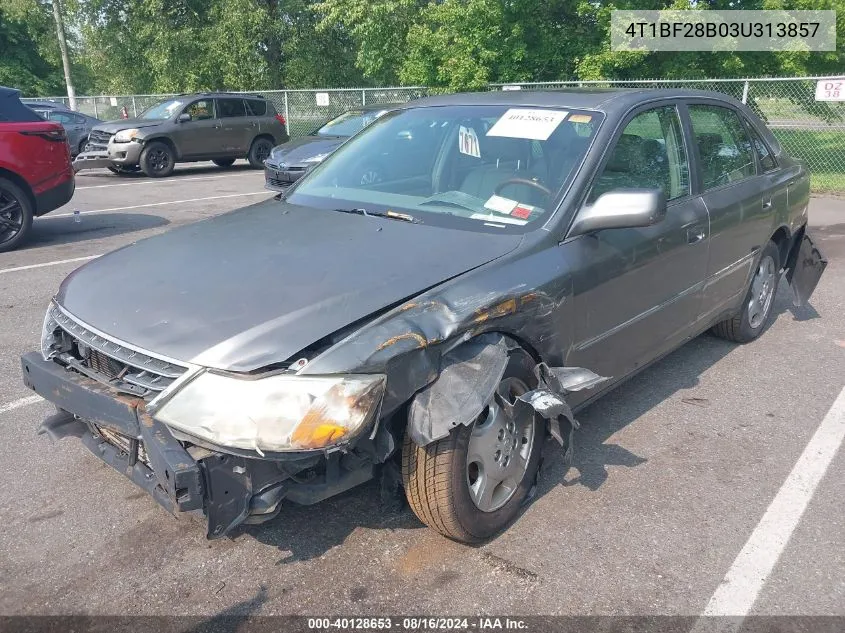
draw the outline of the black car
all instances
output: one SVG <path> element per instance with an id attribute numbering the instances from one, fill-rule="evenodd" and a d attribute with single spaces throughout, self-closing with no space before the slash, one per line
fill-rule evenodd
<path id="1" fill-rule="evenodd" d="M 692 90 L 497 92 L 432 97 L 387 113 L 348 142 L 280 197 L 131 244 L 82 266 L 63 282 L 44 319 L 40 351 L 22 356 L 23 382 L 59 408 L 41 427 L 53 437 L 76 436 L 95 454 L 140 485 L 168 510 L 202 512 L 212 538 L 243 524 L 273 519 L 284 502 L 314 503 L 380 475 L 385 491 L 399 482 L 419 519 L 450 538 L 471 543 L 490 537 L 513 520 L 534 485 L 547 435 L 571 450 L 577 410 L 668 352 L 708 329 L 734 342 L 750 342 L 765 332 L 783 270 L 799 304 L 807 301 L 827 264 L 807 232 L 809 173 L 786 153 L 752 110 L 726 95 Z M 383 168 L 379 182 L 361 182 L 360 173 Z"/>
<path id="2" fill-rule="evenodd" d="M 275 191 L 283 191 L 302 176 L 306 170 L 320 163 L 349 138 L 386 113 L 400 106 L 397 104 L 382 104 L 362 107 L 350 110 L 329 121 L 309 135 L 291 140 L 274 148 L 265 163 L 265 188 Z M 378 173 L 374 171 L 363 177 L 378 178 Z"/>
<path id="3" fill-rule="evenodd" d="M 202 93 L 180 95 L 163 101 L 147 109 L 135 119 L 122 119 L 98 125 L 91 130 L 86 148 L 74 161 L 74 170 L 106 167 L 114 173 L 119 174 L 140 170 L 149 177 L 163 177 L 172 174 L 176 163 L 212 160 L 219 167 L 228 168 L 239 158 L 246 158 L 252 167 L 260 169 L 275 144 L 288 140 L 285 118 L 277 113 L 272 103 L 259 95 L 232 93 Z"/>

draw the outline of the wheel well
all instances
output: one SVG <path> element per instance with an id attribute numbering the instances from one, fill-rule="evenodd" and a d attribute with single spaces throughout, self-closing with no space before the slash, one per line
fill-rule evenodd
<path id="1" fill-rule="evenodd" d="M 258 135 L 253 139 L 253 140 L 250 147 L 251 149 L 252 146 L 257 140 L 262 139 L 266 139 L 268 140 L 275 145 L 276 142 L 274 138 L 271 134 L 266 133 L 262 133 Z"/>
<path id="2" fill-rule="evenodd" d="M 781 268 L 785 265 L 789 253 L 790 239 L 788 228 L 782 226 L 776 230 L 770 239 L 775 243 L 778 248 Z"/>
<path id="3" fill-rule="evenodd" d="M 34 194 L 28 183 L 20 176 L 14 172 L 5 169 L 0 166 L 0 178 L 4 178 L 10 180 L 24 191 L 28 198 L 34 214 L 35 213 L 36 203 Z"/>
<path id="4" fill-rule="evenodd" d="M 146 140 L 144 144 L 145 147 L 151 143 L 156 142 L 160 142 L 168 146 L 173 152 L 177 159 L 181 157 L 179 150 L 170 138 L 164 136 L 160 137 L 156 137 Z"/>

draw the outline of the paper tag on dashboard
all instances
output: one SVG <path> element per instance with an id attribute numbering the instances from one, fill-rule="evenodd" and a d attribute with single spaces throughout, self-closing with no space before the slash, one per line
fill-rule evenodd
<path id="1" fill-rule="evenodd" d="M 496 136 L 537 140 L 545 141 L 566 117 L 568 112 L 555 110 L 512 108 L 499 118 L 486 134 L 488 136 Z"/>
<path id="2" fill-rule="evenodd" d="M 484 207 L 493 211 L 504 214 L 510 215 L 513 209 L 517 206 L 518 202 L 514 200 L 508 199 L 494 194 L 485 202 Z"/>

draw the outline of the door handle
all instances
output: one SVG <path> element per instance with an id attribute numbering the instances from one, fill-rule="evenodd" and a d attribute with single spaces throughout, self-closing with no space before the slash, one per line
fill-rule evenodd
<path id="1" fill-rule="evenodd" d="M 772 208 L 772 201 L 770 198 L 769 200 L 765 200 L 762 204 L 762 208 L 763 210 L 767 210 Z"/>
<path id="2" fill-rule="evenodd" d="M 686 234 L 688 243 L 693 244 L 703 240 L 706 236 L 704 229 L 699 227 L 688 228 Z"/>

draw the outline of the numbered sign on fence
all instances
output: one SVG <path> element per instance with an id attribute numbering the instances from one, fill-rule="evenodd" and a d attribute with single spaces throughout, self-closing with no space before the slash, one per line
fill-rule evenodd
<path id="1" fill-rule="evenodd" d="M 815 101 L 845 101 L 845 80 L 841 79 L 826 79 L 817 81 L 815 96 Z"/>
<path id="2" fill-rule="evenodd" d="M 316 106 L 329 106 L 329 93 L 325 92 L 319 92 L 315 94 L 316 102 Z"/>

